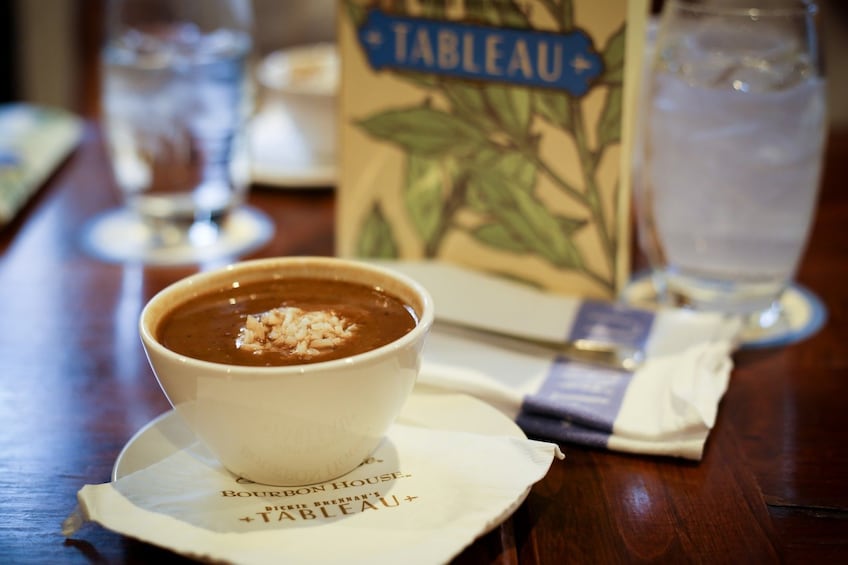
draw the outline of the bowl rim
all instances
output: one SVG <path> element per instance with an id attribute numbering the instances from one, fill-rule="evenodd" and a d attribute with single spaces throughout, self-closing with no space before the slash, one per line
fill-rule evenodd
<path id="1" fill-rule="evenodd" d="M 239 261 L 211 270 L 194 273 L 169 284 L 154 294 L 145 304 L 138 317 L 138 332 L 149 359 L 151 351 L 184 364 L 224 373 L 230 376 L 261 376 L 287 374 L 306 374 L 327 371 L 337 368 L 358 366 L 378 360 L 408 346 L 425 335 L 432 326 L 435 318 L 435 306 L 432 297 L 423 285 L 407 275 L 383 266 L 358 259 L 327 256 L 281 256 Z M 161 301 L 201 284 L 220 277 L 225 278 L 227 274 L 272 267 L 277 264 L 299 264 L 303 266 L 328 263 L 341 265 L 375 273 L 398 281 L 411 289 L 421 302 L 421 308 L 416 325 L 410 331 L 393 341 L 376 348 L 343 358 L 296 365 L 253 366 L 221 363 L 204 360 L 178 353 L 162 345 L 154 334 L 155 325 L 151 319 L 152 311 Z M 185 297 L 176 303 L 184 302 L 189 296 Z"/>

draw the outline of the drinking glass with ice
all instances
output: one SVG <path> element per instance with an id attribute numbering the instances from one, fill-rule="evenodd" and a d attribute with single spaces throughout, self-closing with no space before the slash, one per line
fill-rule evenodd
<path id="1" fill-rule="evenodd" d="M 662 15 L 650 77 L 645 121 L 643 187 L 637 203 L 641 241 L 653 268 L 659 294 L 667 303 L 742 315 L 754 326 L 773 323 L 779 315 L 779 299 L 792 280 L 804 250 L 816 205 L 826 127 L 825 81 L 820 64 L 815 22 L 816 5 L 806 1 L 758 3 L 702 3 L 685 0 L 669 0 Z"/>
<path id="2" fill-rule="evenodd" d="M 101 56 L 103 126 L 115 180 L 125 208 L 102 216 L 88 231 L 89 247 L 105 258 L 162 262 L 210 258 L 213 254 L 236 255 L 256 244 L 267 231 L 267 221 L 255 212 L 246 215 L 243 204 L 249 184 L 249 168 L 247 128 L 252 105 L 252 90 L 248 62 L 252 49 L 252 13 L 250 0 L 107 0 L 106 37 Z"/>

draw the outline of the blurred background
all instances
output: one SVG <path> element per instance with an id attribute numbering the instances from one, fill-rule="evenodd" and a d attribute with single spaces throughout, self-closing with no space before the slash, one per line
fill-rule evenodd
<path id="1" fill-rule="evenodd" d="M 89 116 L 97 111 L 98 66 L 97 55 L 100 42 L 101 22 L 105 0 L 0 0 L 0 83 L 0 102 L 23 101 L 63 108 Z M 260 57 L 274 50 L 293 45 L 334 40 L 337 0 L 253 0 L 255 15 L 256 52 Z"/>
<path id="2" fill-rule="evenodd" d="M 96 55 L 99 43 L 100 21 L 103 0 L 0 0 L 0 95 L 0 102 L 23 101 L 64 108 L 90 117 L 97 112 L 96 95 L 98 80 Z M 254 0 L 256 29 L 257 53 L 261 56 L 279 48 L 311 42 L 332 40 L 335 35 L 337 0 Z M 845 57 L 848 52 L 848 3 L 844 0 L 820 0 L 829 88 L 830 120 L 837 124 L 848 124 L 848 64 Z"/>

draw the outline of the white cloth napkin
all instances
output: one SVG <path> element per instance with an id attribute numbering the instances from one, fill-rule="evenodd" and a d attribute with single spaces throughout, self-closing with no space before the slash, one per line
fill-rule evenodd
<path id="1" fill-rule="evenodd" d="M 111 483 L 84 486 L 78 493 L 79 509 L 64 524 L 64 533 L 69 536 L 86 521 L 95 521 L 106 528 L 195 558 L 232 563 L 317 563 L 422 564 L 445 563 L 513 512 L 524 499 L 531 486 L 545 475 L 554 457 L 563 457 L 555 445 L 518 437 L 449 430 L 427 429 L 413 425 L 396 424 L 372 457 L 356 470 L 338 479 L 305 487 L 274 487 L 245 482 L 228 473 L 198 442 Z"/>
<path id="2" fill-rule="evenodd" d="M 732 366 L 731 356 L 741 324 L 739 318 L 675 309 L 644 310 L 615 303 L 587 300 L 541 292 L 531 287 L 443 262 L 382 262 L 420 281 L 434 296 L 437 323 L 426 344 L 420 382 L 469 394 L 488 402 L 513 419 L 531 436 L 636 453 L 700 460 L 721 399 L 727 387 Z M 579 362 L 521 339 L 584 340 L 643 351 L 645 362 L 633 373 Z M 495 331 L 520 338 L 494 337 L 468 327 Z"/>
<path id="3" fill-rule="evenodd" d="M 732 363 L 730 358 L 731 344 L 726 340 L 693 344 L 679 353 L 652 356 L 634 373 L 570 361 L 553 353 L 529 346 L 494 344 L 492 338 L 470 337 L 457 330 L 436 327 L 426 346 L 420 382 L 473 395 L 491 404 L 516 421 L 529 436 L 635 453 L 674 456 L 696 460 L 701 459 L 706 441 L 715 421 L 719 403 L 728 385 Z"/>

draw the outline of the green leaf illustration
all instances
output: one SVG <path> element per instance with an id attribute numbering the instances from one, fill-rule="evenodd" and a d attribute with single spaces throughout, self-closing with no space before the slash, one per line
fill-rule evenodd
<path id="1" fill-rule="evenodd" d="M 572 0 L 542 0 L 542 3 L 551 15 L 559 24 L 561 31 L 568 31 L 572 29 L 574 20 L 573 11 Z"/>
<path id="2" fill-rule="evenodd" d="M 622 25 L 611 37 L 608 41 L 602 54 L 604 65 L 604 73 L 602 77 L 602 81 L 608 84 L 620 84 L 623 79 L 623 75 L 625 55 L 626 26 Z"/>
<path id="3" fill-rule="evenodd" d="M 534 102 L 533 106 L 534 110 L 553 125 L 557 126 L 566 131 L 571 131 L 571 114 L 569 110 L 569 95 L 565 92 L 541 90 L 537 90 L 533 92 Z"/>
<path id="4" fill-rule="evenodd" d="M 511 182 L 517 188 L 529 193 L 533 191 L 536 181 L 537 168 L 535 164 L 526 157 L 523 153 L 513 150 L 505 150 L 500 153 L 496 162 L 487 168 L 489 174 L 496 175 Z"/>
<path id="5" fill-rule="evenodd" d="M 397 144 L 408 152 L 427 157 L 437 157 L 449 155 L 464 155 L 479 147 L 485 140 L 485 134 L 478 129 L 455 116 L 429 107 L 414 107 L 402 109 L 389 110 L 371 116 L 359 122 L 360 126 L 373 137 Z"/>
<path id="6" fill-rule="evenodd" d="M 540 202 L 531 194 L 493 175 L 486 175 L 481 184 L 481 189 L 490 203 L 489 208 L 493 217 L 524 247 L 540 255 L 557 267 L 580 269 L 583 263 L 578 250 L 571 239 L 564 234 L 559 221 L 550 212 L 544 204 Z"/>
<path id="7" fill-rule="evenodd" d="M 412 84 L 427 89 L 433 89 L 438 87 L 440 82 L 438 75 L 427 73 L 413 71 L 397 70 L 393 75 Z"/>
<path id="8" fill-rule="evenodd" d="M 477 171 L 491 169 L 497 165 L 502 155 L 502 151 L 491 145 L 484 146 L 468 160 L 460 161 L 459 166 L 463 168 L 468 178 L 468 188 L 465 195 L 465 203 L 472 210 L 480 214 L 488 214 L 488 203 L 485 198 L 481 197 L 477 189 L 477 184 L 475 180 L 477 176 Z"/>
<path id="9" fill-rule="evenodd" d="M 622 115 L 622 87 L 620 85 L 609 87 L 604 107 L 599 120 L 597 135 L 600 148 L 620 141 L 620 135 Z"/>
<path id="10" fill-rule="evenodd" d="M 367 13 L 365 6 L 358 4 L 352 0 L 345 0 L 344 5 L 348 15 L 355 28 L 360 27 L 366 19 Z"/>
<path id="11" fill-rule="evenodd" d="M 465 2 L 465 11 L 466 17 L 470 20 L 482 22 L 488 24 L 516 28 L 526 28 L 530 26 L 526 16 L 514 0 L 472 0 Z"/>
<path id="12" fill-rule="evenodd" d="M 535 197 L 533 190 L 537 173 L 536 165 L 519 152 L 511 150 L 501 151 L 490 149 L 475 156 L 469 190 L 468 202 L 494 220 L 474 232 L 473 236 L 487 244 L 513 252 L 521 250 L 538 254 L 556 266 L 579 269 L 583 263 L 578 251 L 570 237 L 577 223 L 563 224 L 563 218 L 551 213 L 546 206 Z"/>
<path id="13" fill-rule="evenodd" d="M 473 123 L 478 127 L 487 131 L 494 129 L 498 125 L 490 118 L 482 87 L 460 81 L 448 81 L 442 84 L 442 89 L 453 109 L 453 113 L 469 123 Z"/>
<path id="14" fill-rule="evenodd" d="M 526 15 L 521 9 L 517 2 L 513 1 L 494 2 L 498 5 L 499 24 L 507 27 L 518 28 L 528 28 L 530 25 Z"/>
<path id="15" fill-rule="evenodd" d="M 445 15 L 445 10 L 448 0 L 425 0 L 421 2 L 421 16 L 427 18 L 441 18 Z"/>
<path id="16" fill-rule="evenodd" d="M 532 109 L 532 98 L 528 89 L 514 85 L 508 86 L 497 84 L 490 84 L 485 87 L 485 94 L 489 107 L 505 131 L 509 134 L 520 139 L 525 139 L 528 133 Z"/>
<path id="17" fill-rule="evenodd" d="M 528 250 L 519 239 L 514 237 L 502 224 L 485 224 L 473 230 L 470 234 L 478 241 L 487 245 L 504 251 L 518 253 L 524 253 Z"/>
<path id="18" fill-rule="evenodd" d="M 399 251 L 392 230 L 391 226 L 385 217 L 378 203 L 375 203 L 372 209 L 362 223 L 356 246 L 356 254 L 361 257 L 366 257 L 388 259 L 394 259 L 399 257 Z"/>
<path id="19" fill-rule="evenodd" d="M 413 155 L 409 156 L 407 160 L 406 183 L 404 195 L 407 209 L 414 227 L 421 238 L 427 244 L 431 244 L 436 236 L 440 233 L 440 226 L 442 221 L 443 199 L 445 179 L 442 167 L 439 161 Z"/>
<path id="20" fill-rule="evenodd" d="M 474 238 L 481 242 L 505 251 L 510 251 L 518 253 L 523 253 L 528 251 L 527 247 L 503 226 L 499 224 L 489 223 L 478 227 L 471 232 Z M 565 217 L 567 216 L 557 215 L 556 219 L 565 235 L 570 238 L 580 229 L 586 226 L 588 222 L 586 219 L 580 219 Z"/>
<path id="21" fill-rule="evenodd" d="M 498 177 L 517 189 L 529 192 L 533 191 L 535 185 L 537 172 L 536 165 L 523 154 L 514 150 L 500 148 L 492 145 L 483 148 L 469 160 L 463 162 L 470 172 L 469 177 L 469 186 L 466 196 L 466 201 L 469 207 L 479 213 L 484 214 L 490 214 L 491 199 L 487 198 L 483 184 L 489 175 Z"/>
<path id="22" fill-rule="evenodd" d="M 571 237 L 578 231 L 588 225 L 588 220 L 584 218 L 574 218 L 561 215 L 557 215 L 556 218 L 560 225 L 563 232 L 566 236 Z"/>

